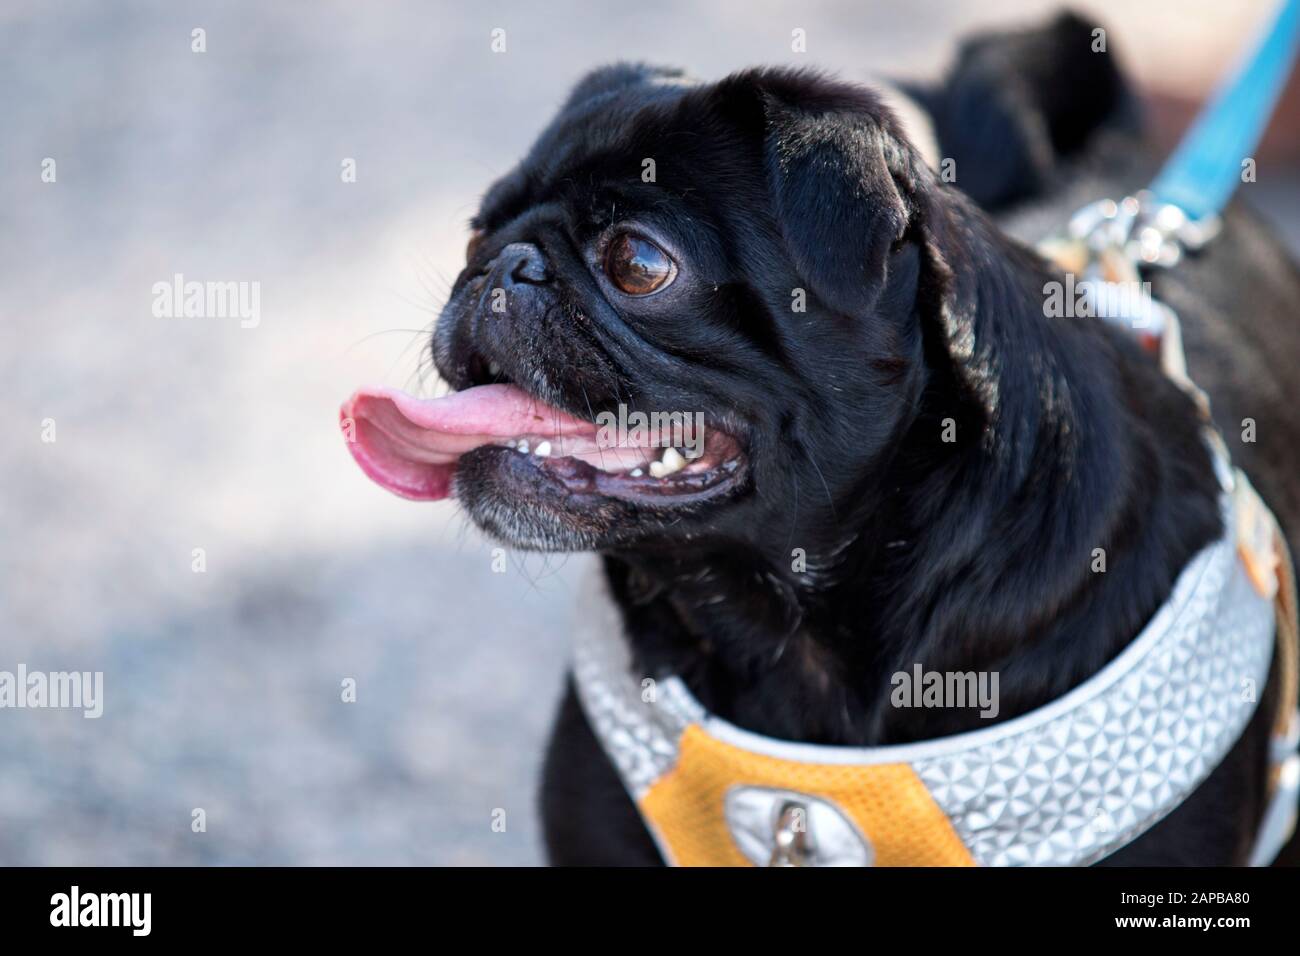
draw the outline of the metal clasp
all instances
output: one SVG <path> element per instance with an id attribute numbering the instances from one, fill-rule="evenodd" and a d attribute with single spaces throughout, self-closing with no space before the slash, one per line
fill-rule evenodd
<path id="1" fill-rule="evenodd" d="M 795 801 L 786 801 L 781 804 L 774 828 L 774 847 L 768 867 L 796 867 L 811 866 L 815 853 L 808 827 L 809 813 L 805 805 Z"/>
<path id="2" fill-rule="evenodd" d="M 1121 250 L 1128 260 L 1140 267 L 1148 266 L 1166 268 L 1176 265 L 1185 253 L 1197 251 L 1217 235 L 1222 225 L 1218 217 L 1207 217 L 1200 220 L 1190 220 L 1179 206 L 1159 201 L 1151 192 L 1144 190 L 1118 201 L 1104 199 L 1085 206 L 1071 218 L 1067 227 L 1069 237 L 1086 243 L 1094 257 L 1106 250 Z"/>

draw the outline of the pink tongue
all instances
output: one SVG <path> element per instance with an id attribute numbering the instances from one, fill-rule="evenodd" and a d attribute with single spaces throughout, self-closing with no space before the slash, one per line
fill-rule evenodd
<path id="1" fill-rule="evenodd" d="M 542 402 L 510 385 L 484 385 L 456 392 L 440 399 L 418 399 L 396 389 L 377 387 L 359 389 L 340 409 L 340 422 L 351 453 L 364 472 L 379 485 L 403 497 L 418 500 L 439 500 L 450 496 L 452 476 L 459 456 L 475 448 L 520 436 L 594 435 L 595 426 Z"/>

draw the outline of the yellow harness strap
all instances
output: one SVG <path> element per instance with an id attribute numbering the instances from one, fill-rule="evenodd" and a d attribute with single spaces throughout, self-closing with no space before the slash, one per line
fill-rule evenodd
<path id="1" fill-rule="evenodd" d="M 916 773 L 906 764 L 858 765 L 831 765 L 790 761 L 744 750 L 705 733 L 698 725 L 690 724 L 681 735 L 679 760 L 674 768 L 651 786 L 638 802 L 643 816 L 656 830 L 660 845 L 676 866 L 753 866 L 735 843 L 721 810 L 727 790 L 736 785 L 776 787 L 822 798 L 839 808 L 872 843 L 877 866 L 975 866 L 974 860 Z"/>

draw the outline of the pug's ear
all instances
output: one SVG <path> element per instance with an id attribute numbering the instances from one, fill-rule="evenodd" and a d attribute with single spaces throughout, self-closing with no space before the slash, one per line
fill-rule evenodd
<path id="1" fill-rule="evenodd" d="M 788 252 L 800 276 L 810 284 L 813 295 L 837 312 L 858 317 L 870 312 L 887 281 L 891 252 L 908 231 L 909 205 L 900 189 L 900 176 L 907 178 L 908 150 L 892 116 L 871 91 L 814 77 L 797 76 L 798 82 L 767 83 L 761 98 L 765 127 L 763 155 L 776 218 Z"/>
<path id="2" fill-rule="evenodd" d="M 991 314 L 981 312 L 978 285 L 982 273 L 997 266 L 999 259 L 985 259 L 979 241 L 966 234 L 971 223 L 984 220 L 957 195 L 946 194 L 920 155 L 912 148 L 896 118 L 872 91 L 805 71 L 763 70 L 735 74 L 718 85 L 723 119 L 749 135 L 751 148 L 761 157 L 782 241 L 809 291 L 834 311 L 848 316 L 870 315 L 890 283 L 892 268 L 903 281 L 915 281 L 913 295 L 927 352 L 948 368 L 983 417 L 992 419 L 997 364 L 989 351 Z M 893 255 L 902 240 L 917 256 Z M 984 221 L 990 237 L 997 229 Z"/>

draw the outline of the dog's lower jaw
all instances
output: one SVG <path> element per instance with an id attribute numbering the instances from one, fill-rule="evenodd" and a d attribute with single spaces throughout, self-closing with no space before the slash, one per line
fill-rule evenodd
<path id="1" fill-rule="evenodd" d="M 515 549 L 548 553 L 586 552 L 635 547 L 655 541 L 658 536 L 669 535 L 678 523 L 692 515 L 689 508 L 658 510 L 606 497 L 588 496 L 579 502 L 571 501 L 561 489 L 543 489 L 523 501 L 516 488 L 504 487 L 497 470 L 473 456 L 465 456 L 453 480 L 454 493 L 471 520 L 492 538 Z"/>
<path id="2" fill-rule="evenodd" d="M 547 553 L 563 553 L 589 551 L 595 547 L 597 540 L 593 533 L 581 531 L 548 512 L 537 510 L 524 511 L 497 497 L 476 495 L 463 502 L 472 521 L 487 534 L 500 543 L 519 550 Z"/>
<path id="3" fill-rule="evenodd" d="M 587 528 L 575 523 L 554 510 L 544 507 L 521 508 L 510 491 L 499 488 L 492 470 L 478 462 L 471 456 L 466 456 L 453 480 L 454 494 L 472 521 L 482 530 L 497 541 L 517 549 L 558 553 L 594 550 L 599 542 L 598 526 L 594 521 Z"/>

